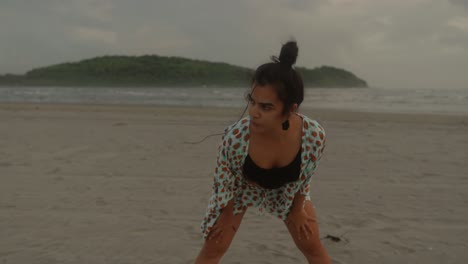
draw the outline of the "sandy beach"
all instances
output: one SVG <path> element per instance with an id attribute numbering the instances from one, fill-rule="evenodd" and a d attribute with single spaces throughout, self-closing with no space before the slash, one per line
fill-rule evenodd
<path id="1" fill-rule="evenodd" d="M 199 144 L 188 144 L 214 133 L 221 133 L 224 127 L 236 121 L 244 109 L 83 105 L 0 104 L 0 263 L 162 263 L 187 264 L 193 262 L 203 242 L 199 228 L 209 198 L 219 136 L 211 137 Z M 328 132 L 327 148 L 312 184 L 311 197 L 316 209 L 323 243 L 335 263 L 466 263 L 468 254 L 468 116 L 363 113 L 317 109 L 301 109 L 301 113 L 320 121 Z M 306 263 L 282 222 L 270 215 L 259 216 L 249 209 L 228 252 L 221 263 L 274 263 L 289 264 Z M 326 239 L 327 235 L 340 237 L 341 241 Z"/>

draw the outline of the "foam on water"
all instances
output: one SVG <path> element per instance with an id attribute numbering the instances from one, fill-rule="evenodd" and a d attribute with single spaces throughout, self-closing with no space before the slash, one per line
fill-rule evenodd
<path id="1" fill-rule="evenodd" d="M 195 88 L 174 88 L 110 87 L 0 87 L 0 102 L 17 103 L 73 103 L 96 104 L 133 104 L 170 106 L 205 106 L 228 107 L 244 107 L 246 103 L 244 97 L 249 88 L 209 88 L 205 87 Z M 436 90 L 424 89 L 384 89 L 370 88 L 366 89 L 360 88 L 313 88 L 306 89 L 304 101 L 301 107 L 309 108 L 314 107 L 318 108 L 373 112 L 415 113 L 468 114 L 468 89 L 440 89 Z"/>

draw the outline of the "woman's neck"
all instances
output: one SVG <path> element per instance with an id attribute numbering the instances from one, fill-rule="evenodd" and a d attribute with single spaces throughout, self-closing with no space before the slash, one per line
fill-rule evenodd
<path id="1" fill-rule="evenodd" d="M 288 136 L 288 131 L 282 130 L 281 127 L 280 128 L 273 131 L 261 132 L 254 132 L 250 133 L 253 134 L 250 136 L 263 140 L 261 141 L 281 142 L 286 141 L 286 140 Z"/>
<path id="2" fill-rule="evenodd" d="M 262 132 L 251 132 L 251 136 L 261 140 L 264 141 L 269 142 L 280 143 L 287 142 L 290 137 L 290 134 L 294 132 L 294 130 L 298 117 L 300 120 L 300 117 L 296 115 L 291 115 L 290 119 L 289 117 L 290 126 L 288 130 L 283 130 L 280 123 L 277 127 L 278 128 L 273 130 Z"/>

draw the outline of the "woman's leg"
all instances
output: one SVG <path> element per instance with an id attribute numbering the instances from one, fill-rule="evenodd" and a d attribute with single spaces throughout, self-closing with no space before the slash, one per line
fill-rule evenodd
<path id="1" fill-rule="evenodd" d="M 213 227 L 215 229 L 216 226 L 223 226 L 222 237 L 214 238 L 210 240 L 211 232 L 205 241 L 203 246 L 194 264 L 217 264 L 225 254 L 229 247 L 239 227 L 243 217 L 247 209 L 240 213 L 233 216 L 233 201 L 232 199 L 222 211 L 217 221 Z"/>
<path id="2" fill-rule="evenodd" d="M 310 264 L 330 264 L 331 261 L 327 253 L 321 243 L 319 235 L 318 225 L 316 221 L 311 226 L 313 233 L 308 240 L 304 238 L 299 241 L 299 234 L 295 228 L 291 225 L 286 225 L 295 243 L 298 248 L 304 255 Z M 312 204 L 310 200 L 305 201 L 304 209 L 308 215 L 316 219 L 315 211 Z"/>

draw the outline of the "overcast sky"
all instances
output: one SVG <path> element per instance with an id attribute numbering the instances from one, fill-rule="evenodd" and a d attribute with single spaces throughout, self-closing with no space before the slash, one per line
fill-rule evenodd
<path id="1" fill-rule="evenodd" d="M 267 61 L 271 55 L 278 55 L 282 43 L 293 37 L 298 41 L 299 53 L 297 65 L 311 68 L 316 66 L 327 65 L 344 68 L 367 80 L 371 86 L 390 88 L 468 88 L 468 0 L 232 0 L 170 0 L 166 1 L 148 0 L 0 0 L 0 73 L 23 73 L 35 67 L 105 55 L 134 55 L 153 54 L 177 56 L 223 62 L 254 68 Z"/>

